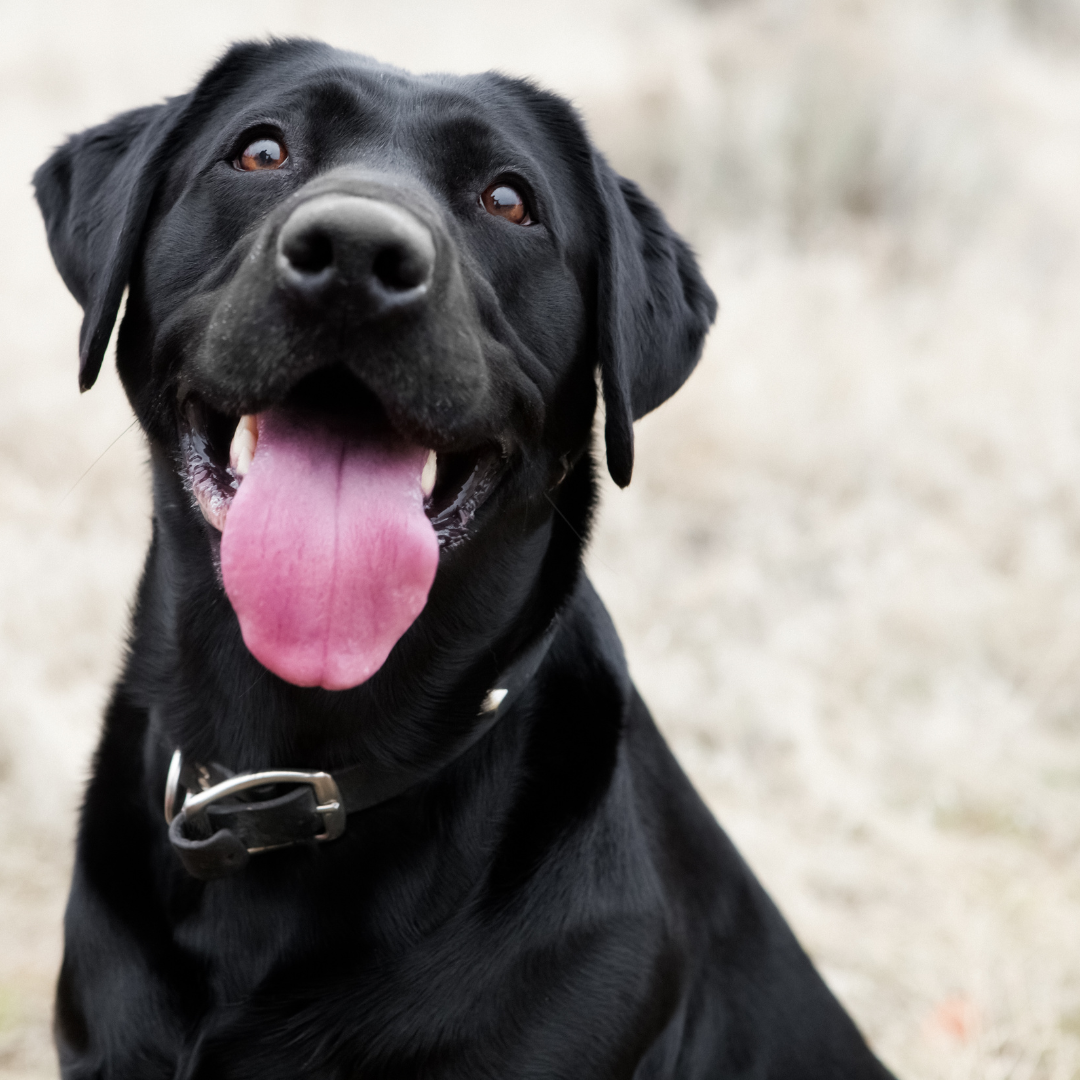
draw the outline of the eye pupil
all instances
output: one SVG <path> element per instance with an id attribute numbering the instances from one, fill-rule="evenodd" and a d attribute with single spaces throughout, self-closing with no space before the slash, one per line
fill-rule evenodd
<path id="1" fill-rule="evenodd" d="M 526 225 L 531 224 L 530 216 L 523 198 L 516 189 L 505 183 L 496 183 L 488 187 L 481 195 L 481 203 L 490 215 L 503 217 L 515 224 Z"/>
<path id="2" fill-rule="evenodd" d="M 288 156 L 284 145 L 276 139 L 265 137 L 253 141 L 244 150 L 237 160 L 236 165 L 244 171 L 254 171 L 280 168 Z"/>

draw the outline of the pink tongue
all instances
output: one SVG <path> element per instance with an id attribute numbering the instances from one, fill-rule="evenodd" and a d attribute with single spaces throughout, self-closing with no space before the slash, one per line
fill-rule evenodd
<path id="1" fill-rule="evenodd" d="M 381 667 L 390 651 L 424 607 L 438 564 L 438 540 L 424 512 L 420 478 L 427 451 L 419 447 L 386 438 L 366 438 L 276 411 L 258 415 L 259 438 L 255 457 L 228 511 L 221 543 L 221 565 L 226 592 L 237 614 L 246 646 L 262 664 L 290 683 L 336 690 L 357 686 Z"/>

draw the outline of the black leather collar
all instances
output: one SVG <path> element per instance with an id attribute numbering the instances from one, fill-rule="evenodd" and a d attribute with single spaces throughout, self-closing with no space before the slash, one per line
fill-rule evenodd
<path id="1" fill-rule="evenodd" d="M 165 795 L 165 816 L 172 845 L 187 871 L 203 881 L 238 873 L 256 853 L 305 842 L 334 840 L 345 831 L 347 816 L 390 800 L 422 781 L 432 777 L 478 742 L 507 712 L 543 662 L 558 630 L 558 615 L 542 635 L 499 675 L 480 708 L 476 725 L 440 760 L 381 775 L 364 763 L 330 773 L 302 770 L 278 770 L 238 775 L 215 763 L 204 765 L 183 760 L 180 750 L 174 750 Z"/>

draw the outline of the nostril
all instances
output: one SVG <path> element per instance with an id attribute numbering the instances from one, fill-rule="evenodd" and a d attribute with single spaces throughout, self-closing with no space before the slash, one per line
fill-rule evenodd
<path id="1" fill-rule="evenodd" d="M 310 304 L 347 299 L 350 309 L 362 318 L 376 318 L 390 311 L 421 304 L 435 276 L 437 252 L 434 234 L 411 213 L 383 200 L 362 196 L 329 193 L 312 198 L 298 206 L 283 223 L 277 237 L 275 263 L 280 285 L 288 294 Z"/>
<path id="2" fill-rule="evenodd" d="M 416 288 L 425 283 L 431 272 L 430 260 L 424 257 L 423 253 L 410 246 L 401 244 L 391 244 L 381 249 L 376 255 L 372 263 L 372 272 L 384 288 L 390 291 L 405 292 Z"/>
<path id="3" fill-rule="evenodd" d="M 328 235 L 321 229 L 313 228 L 296 232 L 284 239 L 281 250 L 285 258 L 294 269 L 305 274 L 317 274 L 329 267 L 334 261 L 333 243 Z"/>

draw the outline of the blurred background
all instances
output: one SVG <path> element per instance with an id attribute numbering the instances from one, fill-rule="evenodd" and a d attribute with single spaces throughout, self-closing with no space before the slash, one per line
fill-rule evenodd
<path id="1" fill-rule="evenodd" d="M 78 310 L 52 267 L 28 183 L 32 171 L 65 134 L 189 87 L 231 40 L 274 33 L 312 35 L 419 71 L 497 69 L 534 78 L 573 99 L 617 168 L 638 180 L 697 247 L 722 307 L 701 367 L 677 398 L 639 424 L 635 482 L 623 493 L 607 484 L 589 568 L 625 640 L 634 676 L 682 762 L 880 1054 L 902 1077 L 1077 1080 L 1080 1066 L 1080 0 L 550 0 L 532 5 L 501 0 L 201 0 L 152 5 L 129 0 L 0 2 L 0 221 L 0 1075 L 28 1080 L 56 1076 L 48 1028 L 75 819 L 104 700 L 120 661 L 129 605 L 150 529 L 144 446 L 111 369 L 85 398 L 76 392 Z"/>

